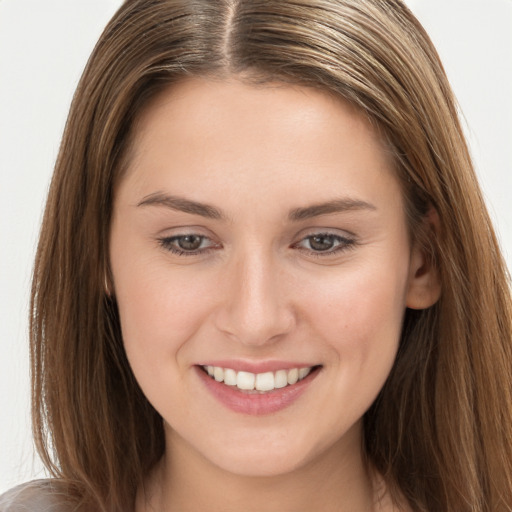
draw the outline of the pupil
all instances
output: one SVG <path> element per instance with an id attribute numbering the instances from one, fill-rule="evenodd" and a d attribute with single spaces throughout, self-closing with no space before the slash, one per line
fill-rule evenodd
<path id="1" fill-rule="evenodd" d="M 178 243 L 181 249 L 189 251 L 197 250 L 201 246 L 202 239 L 200 236 L 192 235 L 188 235 L 179 238 Z"/>
<path id="2" fill-rule="evenodd" d="M 310 245 L 312 249 L 319 251 L 325 251 L 333 248 L 334 242 L 333 237 L 329 235 L 319 235 L 311 237 L 310 241 Z"/>

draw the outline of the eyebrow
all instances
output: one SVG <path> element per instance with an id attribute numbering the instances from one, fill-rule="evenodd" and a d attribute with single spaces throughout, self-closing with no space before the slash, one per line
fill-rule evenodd
<path id="1" fill-rule="evenodd" d="M 137 205 L 138 207 L 151 205 L 162 206 L 178 211 L 201 216 L 206 218 L 218 220 L 225 219 L 225 215 L 217 208 L 207 204 L 197 202 L 180 197 L 165 194 L 160 192 L 156 192 L 145 197 Z"/>
<path id="2" fill-rule="evenodd" d="M 344 212 L 349 211 L 369 210 L 372 211 L 376 210 L 376 207 L 370 203 L 360 200 L 348 198 L 342 198 L 305 207 L 297 208 L 290 211 L 289 218 L 292 221 L 299 221 L 308 219 L 319 216 Z"/>
<path id="3" fill-rule="evenodd" d="M 228 217 L 221 210 L 211 205 L 190 200 L 182 197 L 165 194 L 161 192 L 157 192 L 144 197 L 137 205 L 138 207 L 143 206 L 163 206 L 178 211 L 216 220 L 224 220 Z M 322 203 L 294 209 L 290 211 L 288 217 L 290 221 L 296 222 L 324 215 L 346 212 L 347 211 L 371 210 L 376 210 L 376 207 L 370 203 L 360 200 L 349 198 L 341 198 Z"/>

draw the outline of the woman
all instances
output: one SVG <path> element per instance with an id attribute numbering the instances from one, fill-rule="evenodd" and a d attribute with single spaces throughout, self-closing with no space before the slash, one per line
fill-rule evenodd
<path id="1" fill-rule="evenodd" d="M 471 165 L 448 83 L 430 40 L 410 12 L 399 1 L 138 1 L 127 1 L 106 28 L 90 60 L 73 102 L 48 200 L 34 273 L 32 312 L 33 407 L 36 441 L 42 457 L 56 479 L 15 489 L 4 501 L 50 503 L 65 510 L 346 510 L 491 511 L 512 509 L 511 301 L 506 272 Z"/>

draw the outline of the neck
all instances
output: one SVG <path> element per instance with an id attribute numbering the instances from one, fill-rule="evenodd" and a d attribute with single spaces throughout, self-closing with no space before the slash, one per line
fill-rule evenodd
<path id="1" fill-rule="evenodd" d="M 138 494 L 137 512 L 148 512 L 154 510 L 165 512 L 206 510 L 210 512 L 243 511 L 251 512 L 262 511 L 298 512 L 316 510 L 324 512 L 363 512 L 388 510 L 376 497 L 375 483 L 366 470 L 361 454 L 360 431 L 358 427 L 350 436 L 350 443 L 345 439 L 330 447 L 322 456 L 286 473 L 273 476 L 250 476 L 235 474 L 218 467 L 200 455 L 185 441 L 173 432 L 168 432 L 166 439 L 167 446 L 172 447 L 155 468 L 148 480 L 143 493 Z"/>

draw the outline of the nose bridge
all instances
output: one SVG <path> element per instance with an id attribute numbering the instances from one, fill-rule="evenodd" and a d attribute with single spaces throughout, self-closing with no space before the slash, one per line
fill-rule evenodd
<path id="1" fill-rule="evenodd" d="M 227 285 L 223 290 L 225 294 L 220 315 L 220 328 L 234 337 L 240 342 L 247 345 L 262 345 L 274 340 L 290 331 L 294 322 L 294 317 L 292 309 L 286 297 L 285 286 L 283 271 L 276 255 L 270 250 L 253 243 L 249 248 L 234 256 L 234 260 L 227 271 L 224 280 Z"/>

